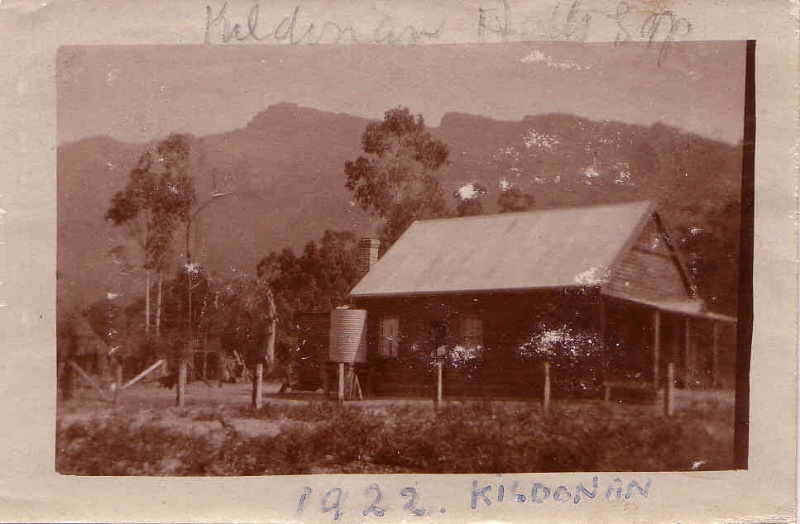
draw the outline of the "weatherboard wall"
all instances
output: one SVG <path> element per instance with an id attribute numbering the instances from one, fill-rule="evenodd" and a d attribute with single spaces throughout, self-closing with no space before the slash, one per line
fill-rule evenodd
<path id="1" fill-rule="evenodd" d="M 383 396 L 405 395 L 424 396 L 433 394 L 435 383 L 430 358 L 436 347 L 432 331 L 435 322 L 444 322 L 446 326 L 446 344 L 458 344 L 458 323 L 461 315 L 478 313 L 483 320 L 484 363 L 476 374 L 470 376 L 459 370 L 445 368 L 444 395 L 456 396 L 535 398 L 542 395 L 543 377 L 540 361 L 520 361 L 515 350 L 541 326 L 565 326 L 572 331 L 600 333 L 600 296 L 592 288 L 583 290 L 542 290 L 525 293 L 491 293 L 392 298 L 361 299 L 356 304 L 368 310 L 368 361 L 365 370 L 368 393 Z M 712 322 L 706 319 L 695 319 L 690 322 L 690 355 L 686 354 L 685 315 L 661 313 L 659 370 L 662 381 L 670 362 L 675 363 L 679 387 L 730 387 L 734 384 L 735 340 L 735 325 L 720 324 L 717 356 L 712 353 Z M 601 376 L 613 380 L 653 381 L 653 307 L 625 300 L 603 297 L 607 320 L 608 366 Z M 399 317 L 401 339 L 397 359 L 379 356 L 380 319 L 385 316 Z M 565 370 L 553 369 L 555 381 L 569 381 Z"/>
<path id="2" fill-rule="evenodd" d="M 356 307 L 367 309 L 369 392 L 379 395 L 431 395 L 434 385 L 429 360 L 440 341 L 434 340 L 434 326 L 440 322 L 445 328 L 444 343 L 451 346 L 459 343 L 459 321 L 462 315 L 478 313 L 483 323 L 484 364 L 477 375 L 471 376 L 454 368 L 445 370 L 444 395 L 532 397 L 541 395 L 542 374 L 539 363 L 521 361 L 514 352 L 540 325 L 557 326 L 566 325 L 578 330 L 599 330 L 599 308 L 597 289 L 584 290 L 535 290 L 526 292 L 470 293 L 442 295 L 373 298 L 356 299 Z M 398 316 L 400 328 L 400 344 L 397 358 L 382 357 L 379 353 L 381 317 Z"/>

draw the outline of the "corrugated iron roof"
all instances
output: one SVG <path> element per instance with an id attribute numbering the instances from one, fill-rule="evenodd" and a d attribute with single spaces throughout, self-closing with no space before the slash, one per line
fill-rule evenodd
<path id="1" fill-rule="evenodd" d="M 601 285 L 618 256 L 655 212 L 655 206 L 649 202 L 630 203 L 585 207 L 560 208 L 528 212 L 418 221 L 413 224 L 354 288 L 350 295 L 357 297 L 473 291 L 516 290 L 594 285 Z"/>

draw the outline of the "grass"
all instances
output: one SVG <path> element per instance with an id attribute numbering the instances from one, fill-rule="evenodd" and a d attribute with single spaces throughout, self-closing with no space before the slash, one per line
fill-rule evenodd
<path id="1" fill-rule="evenodd" d="M 372 402 L 352 403 L 342 406 L 321 400 L 269 402 L 259 411 L 235 405 L 154 410 L 111 408 L 86 417 L 60 418 L 57 430 L 57 471 L 63 474 L 205 476 L 329 473 L 489 473 L 576 471 L 667 471 L 701 469 L 728 469 L 732 468 L 733 402 L 729 396 L 686 397 L 674 417 L 664 418 L 652 404 L 631 405 L 591 401 L 558 403 L 550 413 L 544 413 L 539 403 L 475 401 L 455 402 L 435 414 L 429 402 L 398 404 Z"/>

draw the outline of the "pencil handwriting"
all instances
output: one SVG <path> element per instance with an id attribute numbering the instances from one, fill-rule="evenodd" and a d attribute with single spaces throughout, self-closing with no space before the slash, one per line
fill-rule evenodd
<path id="1" fill-rule="evenodd" d="M 333 20 L 316 20 L 306 17 L 299 4 L 284 16 L 266 21 L 261 16 L 260 7 L 258 3 L 252 5 L 243 20 L 237 21 L 228 11 L 228 3 L 224 2 L 217 10 L 209 4 L 206 9 L 205 43 L 257 42 L 268 41 L 290 44 L 346 43 L 391 44 L 415 44 L 437 39 L 442 32 L 445 24 L 443 20 L 426 27 L 420 27 L 413 24 L 405 24 L 390 16 L 386 16 L 372 28 L 366 31 L 356 29 L 351 25 L 337 22 Z"/>

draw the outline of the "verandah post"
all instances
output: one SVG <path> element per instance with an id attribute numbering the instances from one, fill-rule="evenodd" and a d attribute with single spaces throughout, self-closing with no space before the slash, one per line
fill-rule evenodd
<path id="1" fill-rule="evenodd" d="M 684 388 L 688 389 L 694 377 L 694 357 L 692 353 L 691 326 L 691 320 L 689 316 L 686 316 L 684 320 L 684 355 L 685 359 L 684 366 Z"/>
<path id="2" fill-rule="evenodd" d="M 653 328 L 654 326 L 653 335 L 653 386 L 656 391 L 659 387 L 659 372 L 660 350 L 660 343 L 661 319 L 659 310 L 655 309 L 653 313 Z"/>
<path id="3" fill-rule="evenodd" d="M 667 369 L 667 373 L 664 397 L 664 414 L 671 417 L 674 413 L 674 405 L 675 367 L 674 363 L 670 362 Z"/>
<path id="4" fill-rule="evenodd" d="M 602 293 L 599 297 L 600 332 L 601 370 L 601 381 L 604 382 L 609 378 L 606 376 L 608 365 L 608 347 L 607 342 L 608 334 L 608 329 L 607 308 Z"/>

